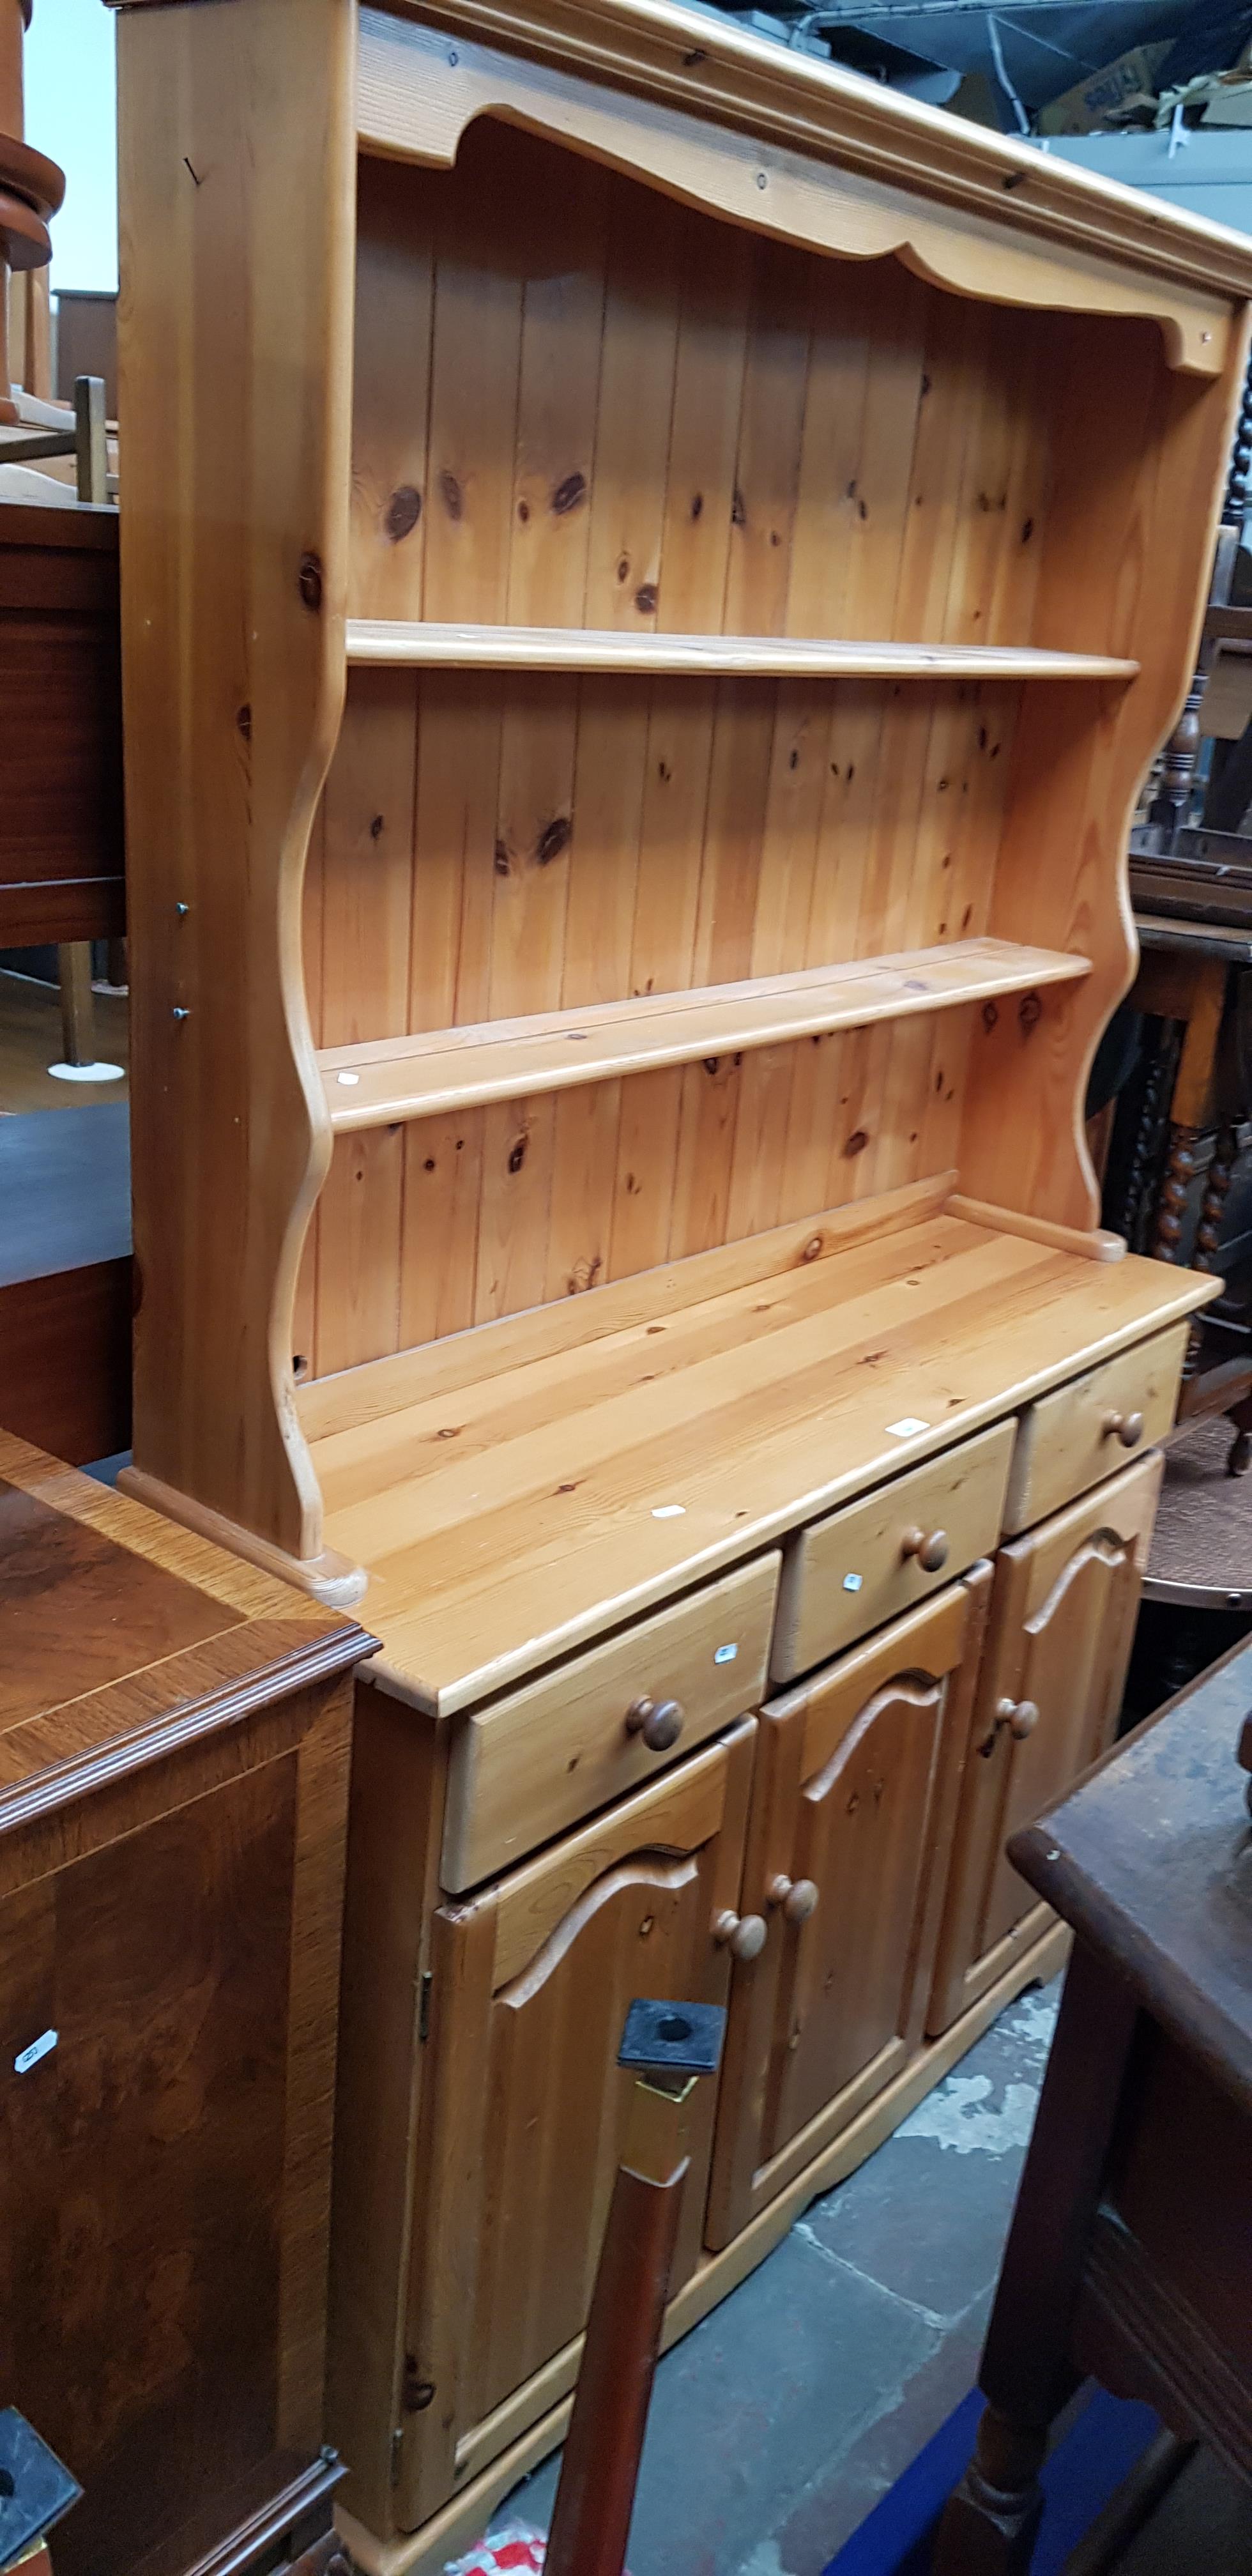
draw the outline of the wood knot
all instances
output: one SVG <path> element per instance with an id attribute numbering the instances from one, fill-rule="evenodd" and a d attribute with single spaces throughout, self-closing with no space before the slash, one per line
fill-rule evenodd
<path id="1" fill-rule="evenodd" d="M 507 877 L 511 873 L 510 856 L 507 846 L 502 839 L 497 839 L 494 847 L 493 860 L 494 872 L 499 876 Z"/>
<path id="2" fill-rule="evenodd" d="M 558 515 L 565 515 L 575 509 L 586 498 L 588 489 L 586 478 L 581 471 L 575 470 L 565 477 L 555 488 L 552 494 L 551 505 L 553 512 Z"/>
<path id="3" fill-rule="evenodd" d="M 732 498 L 731 514 L 732 526 L 745 527 L 747 520 L 746 507 L 742 491 L 736 486 Z"/>
<path id="4" fill-rule="evenodd" d="M 658 595 L 657 586 L 651 582 L 641 586 L 635 596 L 635 604 L 640 613 L 647 615 L 654 613 L 657 607 Z"/>
<path id="5" fill-rule="evenodd" d="M 854 1158 L 866 1149 L 869 1139 L 866 1131 L 857 1128 L 847 1139 L 844 1149 L 845 1158 Z"/>
<path id="6" fill-rule="evenodd" d="M 402 484 L 393 491 L 387 503 L 383 520 L 385 534 L 392 543 L 399 543 L 410 534 L 420 518 L 422 504 L 419 492 L 412 485 Z"/>
<path id="7" fill-rule="evenodd" d="M 996 1003 L 992 1000 L 988 1000 L 983 1005 L 981 1015 L 984 1028 L 989 1034 L 998 1026 L 999 1014 Z"/>
<path id="8" fill-rule="evenodd" d="M 802 1263 L 810 1263 L 820 1255 L 823 1249 L 823 1237 L 820 1232 L 811 1236 L 803 1246 L 800 1256 Z"/>
<path id="9" fill-rule="evenodd" d="M 303 604 L 313 612 L 320 610 L 323 596 L 323 569 L 319 558 L 314 552 L 306 552 L 301 558 L 298 573 L 298 591 Z"/>
<path id="10" fill-rule="evenodd" d="M 376 842 L 381 836 L 384 829 L 384 816 L 376 813 L 371 820 L 369 827 L 369 837 Z"/>
<path id="11" fill-rule="evenodd" d="M 702 493 L 698 492 L 693 495 L 690 507 L 691 520 L 696 521 L 702 516 L 704 501 Z"/>
<path id="12" fill-rule="evenodd" d="M 543 830 L 536 845 L 535 855 L 538 865 L 546 866 L 560 856 L 569 845 L 572 835 L 572 825 L 569 817 L 562 815 L 552 819 Z"/>
<path id="13" fill-rule="evenodd" d="M 521 1172 L 526 1157 L 528 1142 L 528 1135 L 523 1133 L 516 1140 L 509 1153 L 507 1160 L 507 1167 L 510 1174 L 515 1175 Z"/>
<path id="14" fill-rule="evenodd" d="M 250 741 L 252 733 L 252 710 L 249 703 L 244 703 L 237 711 L 235 720 L 237 729 L 244 740 Z"/>
<path id="15" fill-rule="evenodd" d="M 448 515 L 453 521 L 460 521 L 464 514 L 464 495 L 458 478 L 447 468 L 441 471 L 439 478 L 440 495 Z"/>
<path id="16" fill-rule="evenodd" d="M 1031 991 L 1020 998 L 1018 1015 L 1020 1024 L 1024 1032 L 1029 1033 L 1039 1022 L 1042 1016 L 1042 1004 L 1038 993 Z"/>

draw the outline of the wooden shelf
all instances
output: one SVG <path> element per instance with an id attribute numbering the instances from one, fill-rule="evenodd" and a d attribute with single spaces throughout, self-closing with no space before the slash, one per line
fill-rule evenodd
<path id="1" fill-rule="evenodd" d="M 1091 965 L 1085 957 L 985 938 L 796 973 L 381 1040 L 321 1051 L 318 1058 L 333 1128 L 346 1132 L 522 1096 L 975 1002 L 1086 977 Z"/>
<path id="2" fill-rule="evenodd" d="M 1141 668 L 1136 660 L 1012 647 L 981 647 L 738 635 L 633 633 L 604 630 L 348 620 L 346 634 L 348 664 L 423 667 L 781 677 L 924 678 L 1015 680 L 1034 678 L 1131 680 Z"/>
<path id="3" fill-rule="evenodd" d="M 556 1339 L 568 1306 L 546 1311 L 549 1347 L 525 1358 L 520 1335 L 535 1333 L 536 1318 L 517 1318 L 313 1383 L 296 1396 L 327 1507 L 326 1541 L 371 1572 L 363 1616 L 384 1645 L 379 1671 L 418 1705 L 449 1711 L 465 1706 L 838 1503 L 1001 1417 L 1086 1367 L 1184 1315 L 1215 1292 L 1213 1283 L 1138 1257 L 1106 1264 L 946 1212 L 950 1174 L 927 1205 L 920 1185 L 667 1270 L 579 1298 L 582 1338 L 573 1348 Z M 777 1270 L 764 1277 L 761 1255 L 773 1246 Z M 735 1283 L 711 1294 L 710 1272 Z"/>

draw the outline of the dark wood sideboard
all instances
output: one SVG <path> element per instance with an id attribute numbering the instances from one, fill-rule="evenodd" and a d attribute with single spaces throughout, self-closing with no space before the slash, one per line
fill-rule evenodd
<path id="1" fill-rule="evenodd" d="M 331 2140 L 353 1668 L 372 1643 L 358 1627 L 20 1442 L 0 1433 L 0 2386 L 73 2470 L 85 2494 L 56 2532 L 56 2576 L 243 2576 L 327 2531 L 339 2464 L 323 2448 L 323 2390 Z"/>

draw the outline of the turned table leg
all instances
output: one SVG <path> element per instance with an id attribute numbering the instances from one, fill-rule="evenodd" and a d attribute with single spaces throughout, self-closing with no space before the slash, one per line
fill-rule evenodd
<path id="1" fill-rule="evenodd" d="M 1043 2496 L 1039 2475 L 1047 2450 L 1047 2430 L 1016 2428 L 990 2404 L 981 2418 L 974 2457 L 946 2507 L 933 2566 L 934 2576 L 1027 2576 L 1043 2511 Z"/>
<path id="2" fill-rule="evenodd" d="M 1074 1951 L 987 2335 L 979 2383 L 987 2401 L 974 2458 L 944 2511 L 933 2560 L 933 2576 L 1026 2576 L 1042 2510 L 1040 2478 L 1051 2422 L 1075 2384 L 1069 2357 L 1070 2332 L 1136 2020 L 1136 2007 L 1126 1991 L 1079 1943 Z"/>
<path id="3" fill-rule="evenodd" d="M 1229 1410 L 1227 1417 L 1236 1433 L 1227 1458 L 1227 1473 L 1232 1476 L 1243 1476 L 1252 1466 L 1252 1395 Z"/>

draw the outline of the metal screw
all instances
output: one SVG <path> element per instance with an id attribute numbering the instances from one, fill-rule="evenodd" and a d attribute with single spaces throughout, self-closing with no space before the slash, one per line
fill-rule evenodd
<path id="1" fill-rule="evenodd" d="M 190 1015 L 189 1009 L 184 1006 L 172 1006 L 172 1017 L 179 1022 L 186 1021 Z"/>
<path id="2" fill-rule="evenodd" d="M 175 904 L 175 909 L 176 915 L 180 918 L 184 918 L 188 916 L 191 908 L 187 902 L 179 900 Z"/>

